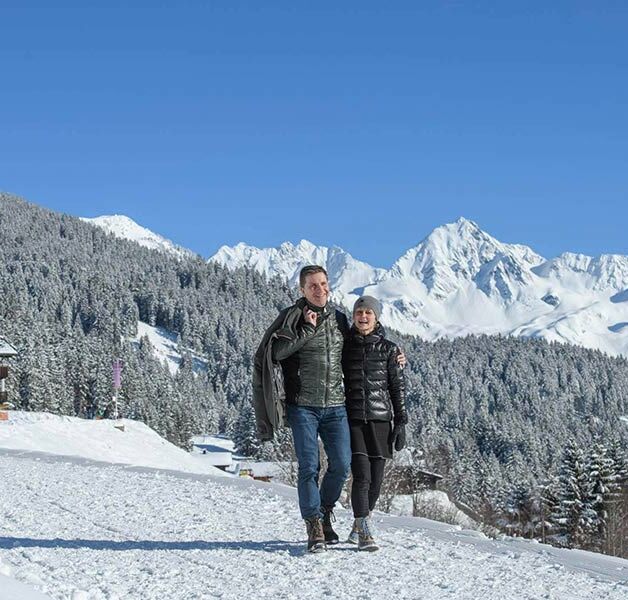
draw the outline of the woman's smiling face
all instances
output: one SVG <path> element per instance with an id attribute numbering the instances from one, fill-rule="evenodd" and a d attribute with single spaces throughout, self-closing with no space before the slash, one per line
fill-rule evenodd
<path id="1" fill-rule="evenodd" d="M 376 316 L 373 310 L 369 308 L 358 308 L 353 315 L 353 320 L 355 328 L 362 334 L 365 335 L 374 330 L 377 321 Z"/>

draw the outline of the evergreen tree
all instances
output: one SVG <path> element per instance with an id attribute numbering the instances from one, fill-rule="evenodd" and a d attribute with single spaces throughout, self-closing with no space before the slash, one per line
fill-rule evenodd
<path id="1" fill-rule="evenodd" d="M 520 537 L 527 537 L 532 538 L 534 533 L 533 515 L 534 507 L 534 499 L 530 490 L 527 485 L 521 483 L 513 486 L 506 495 L 504 502 L 505 529 L 512 535 Z"/>
<path id="2" fill-rule="evenodd" d="M 261 449 L 261 445 L 257 437 L 254 413 L 250 404 L 245 404 L 238 416 L 233 427 L 232 439 L 234 443 L 236 452 L 241 455 L 249 457 L 253 457 L 258 455 Z"/>
<path id="3" fill-rule="evenodd" d="M 592 527 L 596 521 L 596 516 L 589 503 L 592 493 L 593 486 L 585 465 L 585 459 L 583 451 L 574 441 L 570 440 L 563 454 L 558 475 L 558 503 L 551 519 L 557 525 L 557 533 L 554 537 L 561 545 L 578 548 L 586 547 Z"/>

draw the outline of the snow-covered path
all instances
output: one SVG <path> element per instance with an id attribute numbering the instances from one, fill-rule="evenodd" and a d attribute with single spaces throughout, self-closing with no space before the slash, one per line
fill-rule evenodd
<path id="1" fill-rule="evenodd" d="M 344 544 L 321 555 L 304 554 L 304 529 L 298 515 L 294 491 L 280 486 L 196 474 L 172 473 L 0 449 L 0 501 L 5 515 L 0 523 L 0 572 L 36 587 L 52 598 L 188 599 L 295 598 L 353 598 L 497 599 L 624 600 L 628 595 L 628 562 L 590 554 L 559 551 L 548 555 L 539 544 L 497 542 L 471 536 L 425 520 L 384 518 L 380 523 L 381 552 L 361 553 Z M 338 511 L 338 529 L 345 535 L 351 522 L 349 512 Z M 579 558 L 595 577 L 565 567 L 575 563 L 570 557 Z"/>

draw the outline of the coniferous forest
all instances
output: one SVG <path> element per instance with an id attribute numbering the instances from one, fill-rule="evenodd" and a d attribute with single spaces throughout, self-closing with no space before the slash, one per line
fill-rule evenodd
<path id="1" fill-rule="evenodd" d="M 92 418 L 110 415 L 112 391 L 111 364 L 118 357 L 124 364 L 119 410 L 123 417 L 142 420 L 177 445 L 187 447 L 193 434 L 221 431 L 232 435 L 243 452 L 270 454 L 274 448 L 261 449 L 254 439 L 253 413 L 250 407 L 252 358 L 263 332 L 279 310 L 298 296 L 281 280 L 269 280 L 249 269 L 230 271 L 197 257 L 181 258 L 116 238 L 77 218 L 50 211 L 6 194 L 0 194 L 0 337 L 19 349 L 7 381 L 10 398 L 17 408 Z M 407 336 L 393 335 L 406 352 L 409 364 L 406 373 L 410 417 L 409 444 L 420 450 L 426 467 L 444 476 L 443 487 L 488 522 L 513 534 L 625 556 L 628 552 L 627 531 L 628 361 L 588 349 L 531 339 L 481 336 L 429 342 Z M 176 334 L 182 363 L 174 376 L 155 356 L 147 337 L 135 342 L 138 320 Z M 197 354 L 206 357 L 206 368 L 194 367 Z"/>

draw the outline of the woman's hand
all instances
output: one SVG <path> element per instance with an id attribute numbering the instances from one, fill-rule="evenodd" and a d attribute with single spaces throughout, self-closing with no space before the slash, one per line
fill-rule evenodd
<path id="1" fill-rule="evenodd" d="M 401 423 L 396 423 L 391 433 L 391 445 L 394 447 L 395 451 L 401 451 L 405 447 L 406 443 L 406 437 L 405 424 Z"/>

